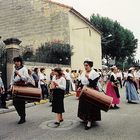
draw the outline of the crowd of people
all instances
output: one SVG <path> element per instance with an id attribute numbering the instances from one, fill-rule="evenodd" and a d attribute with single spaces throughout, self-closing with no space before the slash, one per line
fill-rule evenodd
<path id="1" fill-rule="evenodd" d="M 48 99 L 52 104 L 52 112 L 56 113 L 56 120 L 55 125 L 58 126 L 64 121 L 63 115 L 61 115 L 65 112 L 64 105 L 64 95 L 69 94 L 73 91 L 75 91 L 77 96 L 79 100 L 78 111 L 78 117 L 84 121 L 85 127 L 86 130 L 90 129 L 95 121 L 101 121 L 101 109 L 97 106 L 86 101 L 83 96 L 80 96 L 80 92 L 84 86 L 89 87 L 97 91 L 102 92 L 107 95 L 113 98 L 112 104 L 110 108 L 113 109 L 119 109 L 120 97 L 119 89 L 125 86 L 126 100 L 130 103 L 139 103 L 138 89 L 140 88 L 140 70 L 138 70 L 133 67 L 129 68 L 130 69 L 126 71 L 122 71 L 114 65 L 108 70 L 93 69 L 93 60 L 87 59 L 83 62 L 84 66 L 84 70 L 80 70 L 78 71 L 74 70 L 70 71 L 69 69 L 62 70 L 61 68 L 56 68 L 52 69 L 50 74 L 46 76 L 45 68 L 41 68 L 27 69 L 23 64 L 23 60 L 19 57 L 15 57 L 13 60 L 15 66 L 12 75 L 10 86 L 6 92 L 5 90 L 3 82 L 1 78 L 1 72 L 0 75 L 0 93 L 1 101 L 0 99 L 1 108 L 7 108 L 6 103 L 7 96 L 7 92 L 11 92 L 13 85 L 21 86 L 26 83 L 32 87 L 40 88 L 42 92 L 42 100 Z M 13 103 L 17 112 L 20 117 L 18 124 L 26 123 L 26 112 L 25 108 L 26 100 L 19 99 L 12 97 Z"/>

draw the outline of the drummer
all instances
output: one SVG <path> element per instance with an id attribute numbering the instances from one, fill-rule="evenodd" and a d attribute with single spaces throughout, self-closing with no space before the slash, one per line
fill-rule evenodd
<path id="1" fill-rule="evenodd" d="M 12 90 L 12 86 L 15 85 L 21 86 L 25 85 L 25 84 L 28 80 L 29 77 L 27 68 L 23 66 L 23 61 L 21 57 L 16 57 L 12 60 L 14 61 L 14 65 L 15 65 L 11 80 L 10 86 L 10 90 Z M 26 117 L 25 108 L 25 100 L 24 100 L 13 98 L 13 104 L 17 112 L 20 117 L 20 119 L 18 123 L 18 124 L 22 124 L 26 122 L 25 115 Z"/>
<path id="2" fill-rule="evenodd" d="M 101 113 L 100 109 L 96 106 L 92 104 L 91 103 L 86 101 L 83 97 L 82 95 L 81 98 L 79 98 L 78 116 L 81 119 L 85 122 L 85 130 L 87 130 L 91 128 L 93 123 L 96 121 L 100 121 L 101 119 Z M 93 61 L 88 58 L 89 59 L 85 59 L 84 64 L 85 72 L 83 72 L 80 78 L 81 80 L 81 89 L 83 86 L 87 86 L 96 90 L 98 90 L 97 85 L 98 79 L 99 81 L 99 75 L 96 71 L 92 69 L 93 65 Z"/>

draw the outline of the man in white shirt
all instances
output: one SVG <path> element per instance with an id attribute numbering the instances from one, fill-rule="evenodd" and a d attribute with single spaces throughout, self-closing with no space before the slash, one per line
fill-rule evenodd
<path id="1" fill-rule="evenodd" d="M 35 81 L 32 75 L 33 74 L 31 69 L 28 69 L 29 78 L 28 79 L 28 85 L 32 86 L 30 87 L 35 87 Z"/>
<path id="2" fill-rule="evenodd" d="M 118 71 L 116 74 L 116 76 L 120 84 L 121 89 L 122 87 L 122 81 L 123 75 L 122 77 L 122 72 L 119 68 Z"/>
<path id="3" fill-rule="evenodd" d="M 124 87 L 127 80 L 128 74 L 127 70 L 126 69 L 123 73 L 123 85 Z"/>
<path id="4" fill-rule="evenodd" d="M 40 78 L 40 84 L 42 91 L 42 99 L 48 98 L 48 86 L 47 83 L 48 85 L 50 78 L 49 80 L 45 73 L 45 69 L 43 68 L 41 68 L 40 71 L 39 80 Z M 46 97 L 45 98 L 45 96 L 46 96 Z"/>
<path id="5" fill-rule="evenodd" d="M 69 71 L 69 69 L 66 69 L 66 71 L 64 73 L 66 81 L 66 94 L 69 94 L 70 86 L 71 77 Z"/>

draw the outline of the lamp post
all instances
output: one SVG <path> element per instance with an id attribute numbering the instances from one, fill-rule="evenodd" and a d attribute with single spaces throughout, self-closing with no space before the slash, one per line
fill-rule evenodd
<path id="1" fill-rule="evenodd" d="M 105 60 L 106 58 L 107 67 L 109 65 L 109 61 L 110 57 L 107 55 L 108 51 L 107 53 L 107 48 L 106 48 L 109 43 L 115 40 L 113 39 L 109 40 L 108 38 L 112 37 L 112 34 L 108 34 L 107 36 L 103 37 L 101 37 L 102 50 L 103 48 L 103 44 L 105 46 L 103 51 L 105 52 L 103 53 L 104 55 Z"/>
<path id="2" fill-rule="evenodd" d="M 127 59 L 127 56 L 123 62 L 123 71 L 124 71 L 127 61 L 128 57 Z"/>
<path id="3" fill-rule="evenodd" d="M 112 37 L 112 34 L 111 34 L 107 35 L 107 36 L 102 38 L 102 40 L 105 40 L 107 38 Z"/>
<path id="4" fill-rule="evenodd" d="M 112 34 L 110 34 L 106 36 L 104 37 L 105 36 L 101 36 L 101 39 L 102 43 L 107 42 L 108 38 L 112 37 Z"/>

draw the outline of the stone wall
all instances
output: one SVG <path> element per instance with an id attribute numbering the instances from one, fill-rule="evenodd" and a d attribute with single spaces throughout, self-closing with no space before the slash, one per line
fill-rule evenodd
<path id="1" fill-rule="evenodd" d="M 69 9 L 64 7 L 59 6 L 55 4 L 51 3 L 46 0 L 1 0 L 0 3 L 0 36 L 4 39 L 8 38 L 13 37 L 19 38 L 22 42 L 21 46 L 25 46 L 27 45 L 32 46 L 36 48 L 36 47 L 40 46 L 41 43 L 44 43 L 48 41 L 56 40 L 60 40 L 64 42 L 69 43 L 69 28 L 68 13 Z"/>
<path id="2" fill-rule="evenodd" d="M 42 44 L 49 41 L 55 41 L 59 40 L 65 43 L 68 43 L 74 47 L 73 51 L 74 51 L 71 62 L 72 69 L 78 69 L 82 67 L 83 61 L 85 57 L 89 57 L 94 60 L 95 68 L 101 68 L 101 35 L 99 34 L 80 18 L 74 14 L 72 14 L 69 12 L 71 8 L 61 5 L 50 2 L 47 0 L 0 0 L 0 34 L 3 40 L 8 38 L 15 37 L 22 41 L 21 46 L 29 46 L 35 49 L 39 47 Z M 76 28 L 82 28 L 84 27 L 89 27 L 82 30 L 73 30 Z"/>

